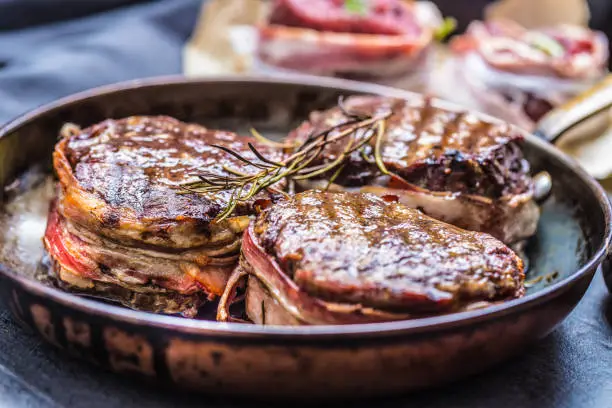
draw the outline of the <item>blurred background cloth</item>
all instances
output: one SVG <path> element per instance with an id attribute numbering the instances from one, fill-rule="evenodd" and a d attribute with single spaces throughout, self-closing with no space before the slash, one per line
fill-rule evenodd
<path id="1" fill-rule="evenodd" d="M 202 0 L 160 0 L 156 1 L 116 0 L 0 0 L 0 124 L 32 108 L 77 91 L 114 82 L 150 76 L 177 74 L 181 72 L 181 47 L 191 34 Z"/>

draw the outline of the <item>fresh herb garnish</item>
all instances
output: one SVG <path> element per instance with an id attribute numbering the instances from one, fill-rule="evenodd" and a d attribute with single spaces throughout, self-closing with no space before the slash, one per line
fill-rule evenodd
<path id="1" fill-rule="evenodd" d="M 328 178 L 328 188 L 342 171 L 353 153 L 367 155 L 366 149 L 374 138 L 374 157 L 369 160 L 376 163 L 383 174 L 389 174 L 383 163 L 381 155 L 382 139 L 385 133 L 387 119 L 391 116 L 392 112 L 388 111 L 371 116 L 347 111 L 341 98 L 338 105 L 347 120 L 310 136 L 302 144 L 295 146 L 284 160 L 277 161 L 266 158 L 251 142 L 247 145 L 257 159 L 251 160 L 226 147 L 217 145 L 213 146 L 245 163 L 258 169 L 254 174 L 249 174 L 227 167 L 223 167 L 228 174 L 218 174 L 204 171 L 197 176 L 200 180 L 182 185 L 186 193 L 204 194 L 213 196 L 222 191 L 232 191 L 226 208 L 217 217 L 218 222 L 231 215 L 238 204 L 250 200 L 262 190 L 268 190 L 283 193 L 272 187 L 282 179 L 295 180 L 303 180 L 331 174 Z M 331 163 L 313 164 L 327 146 L 346 139 L 343 151 Z M 260 142 L 266 140 L 255 131 L 254 134 Z M 276 144 L 270 140 L 268 144 Z"/>
<path id="2" fill-rule="evenodd" d="M 368 7 L 367 0 L 345 0 L 344 5 L 345 10 L 349 12 L 350 13 L 362 15 L 366 15 L 368 11 Z"/>
<path id="3" fill-rule="evenodd" d="M 448 37 L 457 27 L 457 20 L 452 17 L 446 17 L 443 21 L 441 25 L 434 31 L 434 38 L 438 41 L 442 41 Z"/>

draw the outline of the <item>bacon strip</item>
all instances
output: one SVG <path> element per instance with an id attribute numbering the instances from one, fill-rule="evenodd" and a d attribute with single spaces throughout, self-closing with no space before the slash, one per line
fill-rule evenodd
<path id="1" fill-rule="evenodd" d="M 257 242 L 254 236 L 253 224 L 244 232 L 242 251 L 241 270 L 236 272 L 231 280 L 232 284 L 228 285 L 219 305 L 217 319 L 221 321 L 230 321 L 231 319 L 228 311 L 229 305 L 239 281 L 248 275 L 252 278 L 258 279 L 266 288 L 271 296 L 293 317 L 302 324 L 352 324 L 377 322 L 406 319 L 410 317 L 408 314 L 392 313 L 369 308 L 356 304 L 345 304 L 326 302 L 311 296 L 297 286 L 282 270 L 278 264 Z"/>

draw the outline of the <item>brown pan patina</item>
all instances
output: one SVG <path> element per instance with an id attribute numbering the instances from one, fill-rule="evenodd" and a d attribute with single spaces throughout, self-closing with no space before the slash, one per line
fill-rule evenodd
<path id="1" fill-rule="evenodd" d="M 41 174 L 50 173 L 50 157 L 59 130 L 66 121 L 85 126 L 107 119 L 139 114 L 167 114 L 183 120 L 240 131 L 254 125 L 261 133 L 282 135 L 306 117 L 311 110 L 333 106 L 339 95 L 364 94 L 422 98 L 415 94 L 379 86 L 348 81 L 302 77 L 276 79 L 255 77 L 201 79 L 165 78 L 114 85 L 75 95 L 37 109 L 0 129 L 0 181 L 3 191 L 0 227 L 0 295 L 17 320 L 39 333 L 44 339 L 62 349 L 114 371 L 208 393 L 269 397 L 290 396 L 313 397 L 381 395 L 441 384 L 480 371 L 519 353 L 529 344 L 551 332 L 579 302 L 606 253 L 610 237 L 610 205 L 603 190 L 578 165 L 546 142 L 527 134 L 524 149 L 535 171 L 546 170 L 553 176 L 552 194 L 542 205 L 542 214 L 537 235 L 527 244 L 526 255 L 529 267 L 527 279 L 533 282 L 523 298 L 482 309 L 434 317 L 385 323 L 334 326 L 276 327 L 186 319 L 134 311 L 92 299 L 75 296 L 49 286 L 34 278 L 43 251 L 40 242 L 48 203 L 44 194 L 27 201 L 28 194 L 41 189 Z M 437 100 L 438 106 L 455 111 L 460 108 Z M 27 202 L 22 208 L 14 206 L 20 199 Z"/>

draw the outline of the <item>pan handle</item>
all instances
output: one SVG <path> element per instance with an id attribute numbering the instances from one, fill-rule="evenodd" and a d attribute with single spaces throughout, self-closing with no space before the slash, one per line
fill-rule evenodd
<path id="1" fill-rule="evenodd" d="M 534 134 L 552 143 L 554 143 L 564 134 L 574 127 L 592 117 L 612 106 L 612 74 L 609 74 L 602 80 L 589 89 L 544 115 L 537 124 Z"/>

